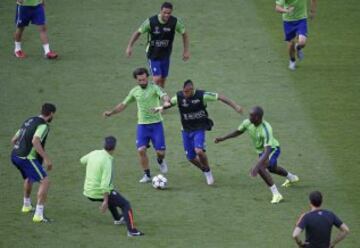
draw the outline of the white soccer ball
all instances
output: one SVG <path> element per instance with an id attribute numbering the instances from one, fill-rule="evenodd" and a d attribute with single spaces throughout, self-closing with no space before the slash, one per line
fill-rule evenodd
<path id="1" fill-rule="evenodd" d="M 153 176 L 152 182 L 152 186 L 157 189 L 165 189 L 167 186 L 167 182 L 168 180 L 161 174 L 158 175 L 154 177 Z"/>

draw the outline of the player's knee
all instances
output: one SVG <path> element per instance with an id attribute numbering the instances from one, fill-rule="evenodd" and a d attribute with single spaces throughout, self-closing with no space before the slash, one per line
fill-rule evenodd
<path id="1" fill-rule="evenodd" d="M 201 157 L 205 156 L 205 153 L 203 149 L 199 148 L 195 148 L 195 151 L 196 155 L 200 156 Z"/>
<path id="2" fill-rule="evenodd" d="M 156 151 L 157 156 L 159 159 L 163 159 L 165 156 L 165 151 L 157 150 L 159 151 Z"/>
<path id="3" fill-rule="evenodd" d="M 146 156 L 146 148 L 147 147 L 143 146 L 139 148 L 138 149 L 138 154 L 141 156 Z"/>
<path id="4" fill-rule="evenodd" d="M 42 32 L 47 32 L 47 27 L 45 25 L 41 25 L 40 27 L 39 25 L 39 31 Z"/>

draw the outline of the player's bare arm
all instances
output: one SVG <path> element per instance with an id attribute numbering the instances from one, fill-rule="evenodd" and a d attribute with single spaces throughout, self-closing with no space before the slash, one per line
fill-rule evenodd
<path id="1" fill-rule="evenodd" d="M 100 207 L 99 208 L 102 213 L 105 213 L 108 208 L 108 203 L 109 193 L 107 192 L 103 194 L 105 195 L 104 196 L 103 201 Z"/>
<path id="2" fill-rule="evenodd" d="M 290 13 L 294 11 L 294 7 L 292 6 L 290 6 L 286 8 L 280 5 L 276 4 L 275 10 L 279 13 Z"/>
<path id="3" fill-rule="evenodd" d="M 140 32 L 136 31 L 135 31 L 131 37 L 127 47 L 126 49 L 126 53 L 127 57 L 131 57 L 132 53 L 132 48 L 135 43 L 139 38 L 141 34 Z"/>
<path id="4" fill-rule="evenodd" d="M 16 141 L 17 143 L 18 137 L 16 133 L 12 138 L 11 140 L 11 144 L 14 145 L 15 145 Z"/>
<path id="5" fill-rule="evenodd" d="M 219 93 L 218 100 L 219 100 L 224 103 L 228 105 L 234 109 L 237 113 L 243 114 L 243 109 L 242 107 L 232 100 L 228 98 L 223 95 L 220 95 Z"/>
<path id="6" fill-rule="evenodd" d="M 294 230 L 292 235 L 293 237 L 293 238 L 298 246 L 299 247 L 304 247 L 307 245 L 300 239 L 300 235 L 302 231 L 302 229 L 296 226 Z"/>
<path id="7" fill-rule="evenodd" d="M 310 13 L 309 15 L 311 20 L 313 20 L 315 18 L 317 7 L 317 1 L 315 0 L 311 0 L 310 5 Z"/>
<path id="8" fill-rule="evenodd" d="M 183 52 L 183 60 L 186 61 L 190 58 L 189 43 L 189 36 L 187 32 L 185 32 L 182 36 L 184 49 Z"/>
<path id="9" fill-rule="evenodd" d="M 106 110 L 103 114 L 104 117 L 109 117 L 113 115 L 121 112 L 125 109 L 127 105 L 126 105 L 122 103 L 120 103 L 111 110 L 107 111 Z"/>
<path id="10" fill-rule="evenodd" d="M 258 172 L 261 167 L 265 168 L 267 167 L 268 159 L 271 153 L 271 148 L 270 146 L 266 146 L 264 151 L 262 155 L 259 159 L 255 166 L 252 168 L 251 172 L 251 176 L 255 177 L 258 173 Z"/>
<path id="11" fill-rule="evenodd" d="M 242 134 L 243 132 L 239 130 L 236 130 L 226 135 L 218 137 L 217 136 L 214 140 L 215 143 L 219 143 L 228 139 L 236 137 Z"/>
<path id="12" fill-rule="evenodd" d="M 344 222 L 340 227 L 340 231 L 337 235 L 335 239 L 331 242 L 330 248 L 335 247 L 335 245 L 345 238 L 349 233 L 350 231 L 348 227 Z"/>
<path id="13" fill-rule="evenodd" d="M 34 136 L 32 140 L 32 142 L 33 146 L 38 154 L 42 157 L 44 161 L 44 164 L 50 172 L 51 168 L 52 170 L 52 163 L 45 151 L 41 143 L 40 137 Z"/>

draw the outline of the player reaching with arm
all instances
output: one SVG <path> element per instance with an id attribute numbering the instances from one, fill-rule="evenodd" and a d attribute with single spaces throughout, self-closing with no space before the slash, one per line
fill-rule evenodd
<path id="1" fill-rule="evenodd" d="M 244 120 L 238 129 L 226 135 L 215 138 L 215 143 L 219 143 L 228 139 L 236 137 L 243 134 L 244 132 L 248 131 L 256 150 L 259 155 L 259 159 L 255 165 L 251 170 L 251 175 L 254 177 L 259 174 L 271 190 L 273 197 L 271 203 L 278 203 L 284 199 L 279 192 L 269 172 L 288 178 L 283 184 L 284 187 L 289 187 L 294 183 L 299 181 L 299 178 L 278 165 L 277 160 L 280 154 L 280 149 L 279 142 L 273 137 L 272 128 L 268 122 L 263 119 L 263 109 L 258 106 L 252 108 L 249 115 L 249 119 Z"/>
<path id="2" fill-rule="evenodd" d="M 215 182 L 211 171 L 206 153 L 205 140 L 205 130 L 211 130 L 213 123 L 209 117 L 206 109 L 208 102 L 218 100 L 226 104 L 232 108 L 238 113 L 242 113 L 243 111 L 242 107 L 236 104 L 235 102 L 224 96 L 216 93 L 195 89 L 192 80 L 188 80 L 184 82 L 183 91 L 178 91 L 176 95 L 171 100 L 170 104 L 156 108 L 155 111 L 159 111 L 165 108 L 170 108 L 173 106 L 178 106 L 182 125 L 182 139 L 187 159 L 194 165 L 200 169 L 204 174 L 208 185 L 211 185 Z"/>
<path id="3" fill-rule="evenodd" d="M 149 66 L 154 82 L 164 89 L 169 70 L 170 60 L 175 33 L 176 32 L 182 34 L 183 46 L 183 60 L 186 61 L 190 58 L 189 45 L 189 36 L 185 29 L 183 22 L 172 15 L 173 5 L 168 2 L 164 2 L 161 6 L 160 13 L 151 17 L 144 21 L 144 22 L 137 31 L 135 31 L 131 37 L 126 50 L 126 55 L 131 58 L 133 46 L 142 34 L 147 33 L 148 35 L 148 45 L 146 49 Z"/>
<path id="4" fill-rule="evenodd" d="M 149 74 L 146 68 L 138 68 L 133 72 L 133 76 L 138 85 L 132 89 L 122 103 L 119 104 L 112 109 L 103 113 L 106 118 L 122 112 L 126 107 L 129 104 L 135 101 L 137 102 L 138 112 L 138 119 L 136 143 L 140 160 L 140 163 L 144 171 L 144 175 L 139 182 L 146 183 L 151 181 L 151 177 L 149 164 L 149 160 L 147 154 L 147 149 L 149 146 L 149 142 L 151 141 L 156 151 L 157 159 L 161 173 L 167 173 L 168 169 L 165 159 L 165 151 L 166 149 L 163 125 L 162 123 L 163 119 L 160 113 L 153 113 L 150 109 L 160 106 L 160 102 L 159 98 L 163 99 L 165 105 L 170 103 L 170 99 L 163 89 L 156 85 L 148 82 L 148 78 Z"/>

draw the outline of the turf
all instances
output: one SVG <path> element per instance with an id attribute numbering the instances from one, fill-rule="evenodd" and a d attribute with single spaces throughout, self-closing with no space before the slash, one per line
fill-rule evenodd
<path id="1" fill-rule="evenodd" d="M 216 182 L 214 187 L 206 186 L 202 174 L 185 160 L 181 144 L 179 116 L 175 109 L 164 114 L 166 128 L 169 190 L 157 191 L 149 185 L 141 185 L 137 182 L 141 175 L 134 144 L 136 117 L 135 103 L 122 114 L 107 120 L 101 117 L 102 112 L 121 101 L 135 84 L 130 74 L 135 67 L 147 65 L 144 54 L 145 36 L 135 45 L 133 58 L 126 60 L 124 53 L 129 37 L 145 18 L 157 12 L 162 1 L 142 1 L 49 0 L 46 7 L 52 48 L 61 55 L 58 61 L 43 60 L 36 27 L 31 27 L 25 31 L 23 46 L 29 58 L 17 61 L 12 55 L 14 1 L 5 0 L 0 2 L 0 117 L 0 184 L 1 190 L 0 233 L 0 247 L 275 247 L 295 247 L 290 235 L 298 216 L 307 209 L 307 195 L 311 190 L 320 189 L 325 195 L 324 207 L 334 210 L 349 226 L 352 233 L 339 247 L 360 247 L 357 236 L 360 230 L 359 162 L 360 156 L 356 149 L 360 137 L 358 129 L 360 98 L 359 48 L 360 36 L 357 26 L 359 6 L 355 0 L 319 2 L 317 18 L 309 24 L 310 34 L 308 46 L 305 51 L 306 58 L 295 72 L 288 71 L 280 16 L 274 12 L 274 4 L 264 0 L 250 1 L 174 1 L 175 15 L 183 18 L 190 35 L 192 59 L 185 64 L 181 59 L 181 38 L 177 37 L 171 64 L 171 73 L 165 89 L 172 95 L 181 88 L 182 82 L 190 77 L 199 88 L 221 93 L 235 100 L 247 109 L 256 104 L 264 106 L 266 119 L 271 123 L 282 148 L 281 164 L 301 177 L 302 181 L 297 187 L 281 190 L 285 198 L 284 203 L 273 207 L 270 203 L 270 192 L 259 178 L 253 179 L 248 176 L 249 170 L 257 158 L 246 136 L 217 145 L 211 141 L 217 136 L 234 130 L 246 116 L 240 116 L 221 103 L 211 103 L 208 108 L 215 125 L 215 129 L 207 134 L 207 151 Z M 36 225 L 31 222 L 31 216 L 21 214 L 22 192 L 21 178 L 8 159 L 11 149 L 9 141 L 24 118 L 36 114 L 44 100 L 57 103 L 58 109 L 47 144 L 47 150 L 54 163 L 54 170 L 50 172 L 51 186 L 46 212 L 55 222 L 50 225 Z M 82 196 L 84 169 L 78 164 L 79 157 L 93 149 L 100 148 L 104 135 L 115 134 L 119 140 L 116 164 L 115 182 L 118 188 L 132 203 L 137 225 L 147 235 L 138 239 L 127 238 L 125 228 L 112 225 L 110 214 L 100 215 L 96 205 Z M 153 174 L 157 173 L 154 153 L 149 151 Z M 282 183 L 282 178 L 274 177 L 277 184 Z"/>

